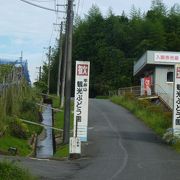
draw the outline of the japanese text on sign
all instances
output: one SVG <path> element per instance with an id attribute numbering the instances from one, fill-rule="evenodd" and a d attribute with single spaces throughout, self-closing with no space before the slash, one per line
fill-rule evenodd
<path id="1" fill-rule="evenodd" d="M 88 65 L 86 64 L 79 64 L 77 67 L 77 75 L 80 76 L 88 76 Z"/>
<path id="2" fill-rule="evenodd" d="M 81 141 L 87 141 L 87 133 L 88 115 L 88 108 L 89 90 L 89 72 L 90 66 L 89 62 L 85 62 L 77 61 L 76 63 L 76 67 L 75 94 L 74 113 L 74 137 L 79 137 Z"/>
<path id="3" fill-rule="evenodd" d="M 164 62 L 180 62 L 180 54 L 178 53 L 179 54 L 175 53 L 164 52 L 162 53 L 155 53 L 154 61 L 155 59 L 155 61 Z"/>
<path id="4" fill-rule="evenodd" d="M 180 129 L 180 64 L 176 64 L 178 65 L 175 65 L 175 75 L 174 90 L 174 102 L 173 117 L 173 129 Z"/>

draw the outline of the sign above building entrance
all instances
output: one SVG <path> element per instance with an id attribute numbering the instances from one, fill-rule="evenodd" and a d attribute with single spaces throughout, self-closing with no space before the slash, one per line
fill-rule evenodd
<path id="1" fill-rule="evenodd" d="M 154 53 L 154 61 L 159 62 L 175 62 L 180 63 L 180 54 L 178 53 L 164 52 L 156 52 L 158 53 Z"/>

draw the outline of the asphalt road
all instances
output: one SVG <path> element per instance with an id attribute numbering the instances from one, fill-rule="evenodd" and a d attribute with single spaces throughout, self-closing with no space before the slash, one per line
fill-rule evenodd
<path id="1" fill-rule="evenodd" d="M 180 180 L 180 155 L 166 145 L 148 128 L 128 111 L 121 107 L 114 104 L 107 100 L 100 100 L 90 99 L 89 114 L 88 144 L 85 144 L 83 150 L 85 151 L 86 157 L 75 161 L 41 161 L 19 158 L 19 161 L 33 173 L 41 177 L 41 179 L 76 180 Z"/>

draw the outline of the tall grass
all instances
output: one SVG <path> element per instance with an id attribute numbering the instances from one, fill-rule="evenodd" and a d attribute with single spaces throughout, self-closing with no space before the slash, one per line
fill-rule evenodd
<path id="1" fill-rule="evenodd" d="M 115 96 L 111 98 L 111 101 L 126 108 L 131 111 L 134 115 L 140 119 L 148 126 L 155 131 L 158 135 L 163 136 L 163 135 L 166 131 L 167 128 L 171 127 L 172 119 L 172 113 L 170 112 L 164 112 L 164 108 L 159 105 L 156 105 L 151 103 L 147 100 L 139 100 L 133 97 L 133 95 L 129 94 L 125 96 Z"/>
<path id="2" fill-rule="evenodd" d="M 0 162 L 0 179 L 5 180 L 37 180 L 37 178 L 33 177 L 28 171 L 23 169 L 19 167 L 15 164 L 13 164 L 9 162 L 3 161 L 5 162 Z"/>
<path id="3" fill-rule="evenodd" d="M 30 138 L 32 134 L 41 132 L 42 128 L 39 126 L 25 124 L 19 119 L 25 119 L 30 121 L 39 122 L 39 118 L 38 107 L 36 106 L 36 102 L 38 101 L 36 93 L 33 88 L 32 88 L 24 81 L 19 82 L 19 83 L 7 88 L 1 92 L 0 97 L 0 147 L 0 151 L 4 153 L 9 153 L 8 150 L 9 147 L 16 147 L 18 150 L 17 154 L 20 155 L 27 155 L 31 152 L 31 148 L 28 144 L 27 138 L 28 139 Z"/>
<path id="4" fill-rule="evenodd" d="M 61 158 L 68 157 L 69 153 L 69 145 L 57 144 L 56 145 L 56 151 L 54 155 L 55 158 Z M 64 109 L 61 110 L 63 111 L 58 112 L 54 112 L 54 127 L 62 129 L 64 128 Z M 53 107 L 57 108 L 59 107 L 60 99 L 56 98 L 53 98 Z M 74 115 L 71 110 L 71 112 L 70 117 L 70 128 L 72 131 L 73 127 L 73 121 Z M 55 136 L 60 137 L 60 140 L 63 136 L 63 133 L 56 130 L 57 131 L 53 131 L 55 132 Z M 71 109 L 72 111 L 74 108 L 74 103 L 75 102 L 71 101 Z"/>

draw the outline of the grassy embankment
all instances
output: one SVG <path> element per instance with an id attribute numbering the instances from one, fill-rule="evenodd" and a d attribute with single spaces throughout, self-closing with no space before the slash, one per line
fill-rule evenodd
<path id="1" fill-rule="evenodd" d="M 20 82 L 22 83 L 18 86 L 13 86 L 4 91 L 2 95 L 0 97 L 0 153 L 4 154 L 8 154 L 11 155 L 11 154 L 8 150 L 10 147 L 17 148 L 17 155 L 26 156 L 30 154 L 32 150 L 28 140 L 29 140 L 32 135 L 32 134 L 40 132 L 42 128 L 37 126 L 27 124 L 23 123 L 20 119 L 24 119 L 36 122 L 39 122 L 39 119 L 38 108 L 35 103 L 38 101 L 37 96 L 35 91 L 24 82 Z"/>
<path id="2" fill-rule="evenodd" d="M 147 100 L 139 100 L 135 98 L 134 97 L 133 95 L 129 94 L 128 94 L 124 96 L 113 96 L 110 100 L 116 104 L 120 105 L 131 111 L 135 116 L 141 120 L 157 134 L 162 137 L 164 137 L 163 136 L 167 129 L 172 127 L 172 112 L 165 111 L 165 109 L 160 105 L 156 105 Z M 176 143 L 170 145 L 178 152 L 180 152 L 180 142 L 176 142 Z"/>
<path id="3" fill-rule="evenodd" d="M 66 145 L 58 144 L 56 148 L 56 154 L 55 152 L 54 157 L 58 158 L 67 157 L 69 153 L 69 145 Z M 54 127 L 61 129 L 63 129 L 64 125 L 64 110 L 63 108 L 61 112 L 55 112 L 54 115 Z M 57 98 L 53 98 L 53 107 L 55 108 L 59 108 L 60 106 L 60 100 L 57 96 Z M 73 127 L 73 113 L 71 113 L 71 116 L 70 129 L 74 128 Z M 62 138 L 62 132 L 56 131 L 55 132 L 55 136 L 58 137 L 58 136 Z M 73 102 L 71 105 L 71 109 L 73 109 Z"/>
<path id="4" fill-rule="evenodd" d="M 5 162 L 0 162 L 0 179 L 5 180 L 37 180 L 37 178 L 32 176 L 28 171 L 21 168 L 16 165 L 9 162 L 7 162 L 3 161 Z"/>
<path id="5" fill-rule="evenodd" d="M 111 101 L 122 106 L 131 111 L 134 115 L 140 119 L 149 127 L 159 135 L 162 136 L 167 131 L 165 130 L 171 126 L 171 121 L 172 113 L 170 112 L 165 112 L 162 106 L 153 104 L 150 101 L 146 100 L 139 100 L 133 97 L 133 95 L 129 94 L 125 96 L 115 96 L 111 98 Z"/>

